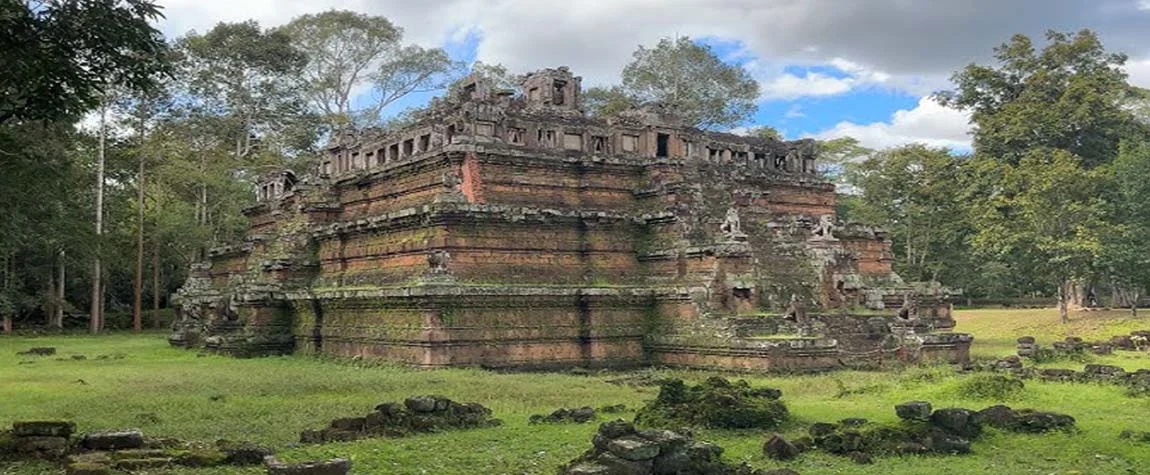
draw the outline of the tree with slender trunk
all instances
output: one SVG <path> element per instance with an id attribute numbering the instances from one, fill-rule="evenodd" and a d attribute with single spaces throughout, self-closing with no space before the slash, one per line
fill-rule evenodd
<path id="1" fill-rule="evenodd" d="M 145 194 L 144 190 L 145 170 L 145 154 L 141 148 L 138 161 L 137 186 L 138 190 L 137 197 L 137 223 L 136 260 L 134 286 L 133 317 L 133 332 L 140 332 L 142 328 L 142 305 L 143 283 L 144 251 L 144 202 Z M 141 141 L 143 139 L 141 130 Z"/>
<path id="2" fill-rule="evenodd" d="M 66 258 L 66 251 L 62 249 L 57 253 L 56 286 L 55 290 L 56 294 L 56 299 L 55 310 L 51 324 L 54 328 L 63 328 L 63 323 L 64 307 L 66 296 L 65 264 Z"/>
<path id="3" fill-rule="evenodd" d="M 96 246 L 96 251 L 93 264 L 92 283 L 92 290 L 89 329 L 90 333 L 95 334 L 99 333 L 102 327 L 103 313 L 102 300 L 102 265 L 100 253 L 100 242 L 103 232 L 103 205 L 107 120 L 107 114 L 108 104 L 101 105 L 99 123 L 96 180 L 95 226 Z"/>
<path id="4" fill-rule="evenodd" d="M 160 262 L 159 241 L 158 236 L 153 235 L 152 258 L 152 309 L 153 327 L 160 328 Z"/>

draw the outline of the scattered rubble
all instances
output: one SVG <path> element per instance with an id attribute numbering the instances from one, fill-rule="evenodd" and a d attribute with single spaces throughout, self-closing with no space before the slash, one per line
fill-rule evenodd
<path id="1" fill-rule="evenodd" d="M 501 420 L 491 418 L 492 411 L 478 403 L 458 403 L 447 398 L 438 396 L 416 396 L 408 398 L 402 403 L 384 403 L 376 406 L 375 411 L 362 417 L 343 418 L 332 420 L 328 427 L 320 430 L 306 430 L 300 433 L 300 442 L 305 443 L 318 443 L 348 441 L 376 437 L 402 437 L 415 433 L 439 432 L 443 430 L 477 428 L 501 425 Z"/>
<path id="2" fill-rule="evenodd" d="M 585 423 L 594 420 L 597 414 L 595 409 L 588 407 L 581 407 L 583 408 L 573 409 L 561 408 L 548 415 L 531 415 L 529 421 L 532 424 L 547 423 Z"/>
<path id="3" fill-rule="evenodd" d="M 1068 415 L 1024 409 L 1016 410 L 1000 405 L 977 411 L 961 408 L 933 409 L 930 403 L 925 401 L 912 401 L 895 406 L 895 412 L 903 422 L 896 425 L 882 425 L 848 419 L 837 424 L 825 423 L 813 423 L 808 430 L 812 448 L 824 450 L 833 454 L 845 456 L 860 464 L 872 463 L 874 456 L 925 454 L 965 454 L 971 452 L 971 443 L 982 435 L 984 427 L 993 427 L 1003 430 L 1022 433 L 1039 433 L 1058 430 L 1072 430 L 1075 426 L 1075 419 Z M 768 457 L 784 460 L 803 451 L 806 441 L 791 443 L 774 434 L 764 446 L 764 452 Z"/>
<path id="4" fill-rule="evenodd" d="M 1111 354 L 1114 350 L 1137 351 L 1150 351 L 1150 330 L 1133 331 L 1128 335 L 1113 336 L 1108 341 L 1085 341 L 1079 337 L 1068 337 L 1061 341 L 1054 342 L 1048 347 L 1040 346 L 1033 336 L 1025 336 L 1018 339 L 1017 355 L 1024 358 L 1028 358 L 1038 361 L 1049 361 L 1063 359 L 1078 359 L 1087 354 L 1102 355 Z"/>
<path id="5" fill-rule="evenodd" d="M 565 475 L 646 475 L 665 474 L 688 475 L 785 475 L 796 473 L 788 470 L 765 471 L 753 469 L 746 465 L 734 466 L 721 461 L 722 447 L 706 442 L 694 440 L 691 434 L 664 430 L 638 430 L 630 423 L 620 420 L 602 423 L 593 439 L 593 448 L 563 467 L 560 472 Z"/>
<path id="6" fill-rule="evenodd" d="M 789 415 L 786 406 L 780 401 L 781 391 L 771 388 L 752 388 L 744 379 L 733 383 L 721 377 L 712 377 L 697 385 L 688 386 L 681 380 L 670 380 L 661 385 L 658 397 L 639 410 L 635 419 L 636 424 L 647 427 L 661 428 L 691 426 L 714 428 L 741 429 L 754 428 L 769 429 L 777 427 Z"/>
<path id="7" fill-rule="evenodd" d="M 104 475 L 126 471 L 137 471 L 175 466 L 199 467 L 259 465 L 272 450 L 247 442 L 217 441 L 214 445 L 161 438 L 147 438 L 138 430 L 107 431 L 87 433 L 75 438 L 75 424 L 68 421 L 26 421 L 14 423 L 11 431 L 0 433 L 0 460 L 25 460 L 36 459 L 62 463 L 68 475 Z"/>
<path id="8" fill-rule="evenodd" d="M 975 364 L 964 365 L 960 371 L 990 371 L 1007 373 L 1016 378 L 1058 382 L 1093 383 L 1113 384 L 1126 387 L 1128 396 L 1150 396 L 1150 369 L 1140 369 L 1129 373 L 1119 366 L 1092 364 L 1085 365 L 1082 371 L 1062 368 L 1045 368 L 1023 367 L 1013 355 L 988 364 L 981 365 Z"/>

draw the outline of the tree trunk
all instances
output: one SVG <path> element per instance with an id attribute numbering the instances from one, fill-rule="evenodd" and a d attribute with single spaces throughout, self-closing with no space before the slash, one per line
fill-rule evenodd
<path id="1" fill-rule="evenodd" d="M 1138 303 L 1140 299 L 1140 292 L 1136 290 L 1131 292 L 1130 307 L 1132 317 L 1137 317 L 1137 309 Z"/>
<path id="2" fill-rule="evenodd" d="M 100 254 L 100 243 L 103 230 L 103 202 L 106 135 L 106 121 L 107 105 L 102 105 L 100 111 L 99 136 L 96 187 L 95 225 L 96 245 L 96 254 L 93 265 L 92 284 L 92 292 L 89 328 L 91 334 L 98 334 L 102 326 L 102 264 Z"/>
<path id="3" fill-rule="evenodd" d="M 10 290 L 13 271 L 13 253 L 7 253 L 4 257 L 4 264 L 3 269 L 0 269 L 0 273 L 2 273 L 2 288 L 6 291 Z M 4 334 L 12 334 L 12 315 L 9 313 L 4 313 L 0 327 Z"/>
<path id="4" fill-rule="evenodd" d="M 44 325 L 51 328 L 56 309 L 56 304 L 55 299 L 56 293 L 55 270 L 53 266 L 48 269 L 48 276 L 44 293 Z"/>
<path id="5" fill-rule="evenodd" d="M 55 312 L 51 326 L 58 328 L 63 328 L 63 318 L 66 295 L 65 264 L 65 251 L 61 249 L 58 253 L 57 271 L 56 303 Z"/>
<path id="6" fill-rule="evenodd" d="M 153 326 L 157 328 L 161 328 L 160 315 L 159 317 L 161 300 L 160 293 L 160 263 L 159 244 L 158 240 L 154 235 L 153 239 L 152 262 L 152 310 Z"/>
<path id="7" fill-rule="evenodd" d="M 1070 287 L 1073 283 L 1067 279 L 1060 282 L 1058 289 L 1059 313 L 1061 323 L 1065 324 L 1069 324 L 1068 308 L 1070 301 Z"/>
<path id="8" fill-rule="evenodd" d="M 142 306 L 144 254 L 144 196 L 145 164 L 143 152 L 139 157 L 138 170 L 137 217 L 137 231 L 136 262 L 134 284 L 133 319 L 133 331 L 139 333 L 142 329 Z"/>

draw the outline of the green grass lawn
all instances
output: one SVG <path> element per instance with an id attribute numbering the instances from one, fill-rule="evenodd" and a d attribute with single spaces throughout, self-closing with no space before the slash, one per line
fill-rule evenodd
<path id="1" fill-rule="evenodd" d="M 353 474 L 549 474 L 588 448 L 597 425 L 529 425 L 528 416 L 564 407 L 622 404 L 635 409 L 654 396 L 658 388 L 617 385 L 607 381 L 633 374 L 500 373 L 463 369 L 429 371 L 387 366 L 369 366 L 296 356 L 241 360 L 170 348 L 161 334 L 133 335 L 0 338 L 0 425 L 19 420 L 55 418 L 73 419 L 81 430 L 139 428 L 149 435 L 208 441 L 220 438 L 257 441 L 275 447 L 287 461 L 342 456 L 353 460 Z M 975 455 L 879 458 L 874 465 L 860 466 L 841 458 L 814 452 L 786 465 L 763 458 L 760 451 L 767 432 L 699 431 L 696 437 L 722 444 L 730 461 L 746 461 L 759 468 L 786 466 L 805 474 L 868 474 L 901 475 L 934 473 L 1103 474 L 1145 473 L 1150 464 L 1150 447 L 1117 438 L 1122 429 L 1149 430 L 1150 399 L 1132 399 L 1110 385 L 1027 382 L 1025 391 L 1007 404 L 1066 413 L 1077 417 L 1080 433 L 1030 436 L 994 432 L 974 445 Z M 798 437 L 809 423 L 861 416 L 876 421 L 895 422 L 892 405 L 913 399 L 931 400 L 937 407 L 958 406 L 979 409 L 999 401 L 962 399 L 957 390 L 963 379 L 944 366 L 892 372 L 845 372 L 800 376 L 741 376 L 755 384 L 781 388 L 794 419 L 781 431 Z M 332 418 L 367 414 L 377 403 L 419 394 L 437 394 L 490 407 L 506 424 L 496 428 L 295 448 L 299 430 L 322 427 Z M 1012 352 L 1015 337 L 1028 333 L 1045 342 L 1071 334 L 1096 339 L 1150 326 L 1115 313 L 1077 313 L 1071 326 L 1060 326 L 1055 310 L 979 310 L 958 312 L 959 330 L 976 334 L 975 354 L 995 358 Z M 1099 359 L 1131 368 L 1150 367 L 1150 354 L 1123 354 Z M 638 375 L 700 380 L 713 373 L 648 369 Z M 50 465 L 0 466 L 0 474 L 56 474 Z M 60 353 L 54 357 L 30 358 L 14 354 L 31 346 L 56 346 Z M 262 474 L 259 467 L 249 469 L 173 470 L 162 473 L 227 474 Z M 71 360 L 71 354 L 84 354 L 85 360 Z M 1081 362 L 1062 365 L 1080 370 Z M 122 358 L 96 359 L 100 355 L 115 355 Z"/>

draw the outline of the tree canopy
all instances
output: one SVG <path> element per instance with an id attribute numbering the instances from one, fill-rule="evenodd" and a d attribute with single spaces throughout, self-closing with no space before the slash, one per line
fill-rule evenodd
<path id="1" fill-rule="evenodd" d="M 0 122 L 35 120 L 60 120 L 67 117 L 77 117 L 98 106 L 108 88 L 114 86 L 134 90 L 154 88 L 167 71 L 167 45 L 161 34 L 149 23 L 161 18 L 160 8 L 151 0 L 80 1 L 71 0 L 9 1 L 0 2 L 0 64 L 4 64 L 4 73 L 0 75 Z"/>
<path id="2" fill-rule="evenodd" d="M 640 46 L 633 54 L 633 60 L 622 70 L 622 85 L 605 88 L 592 88 L 585 94 L 588 109 L 595 115 L 608 115 L 635 105 L 651 103 L 663 104 L 687 124 L 706 129 L 730 128 L 739 125 L 754 113 L 759 95 L 759 85 L 744 68 L 724 62 L 707 46 L 694 41 L 686 36 L 675 39 L 665 38 L 653 47 Z"/>

